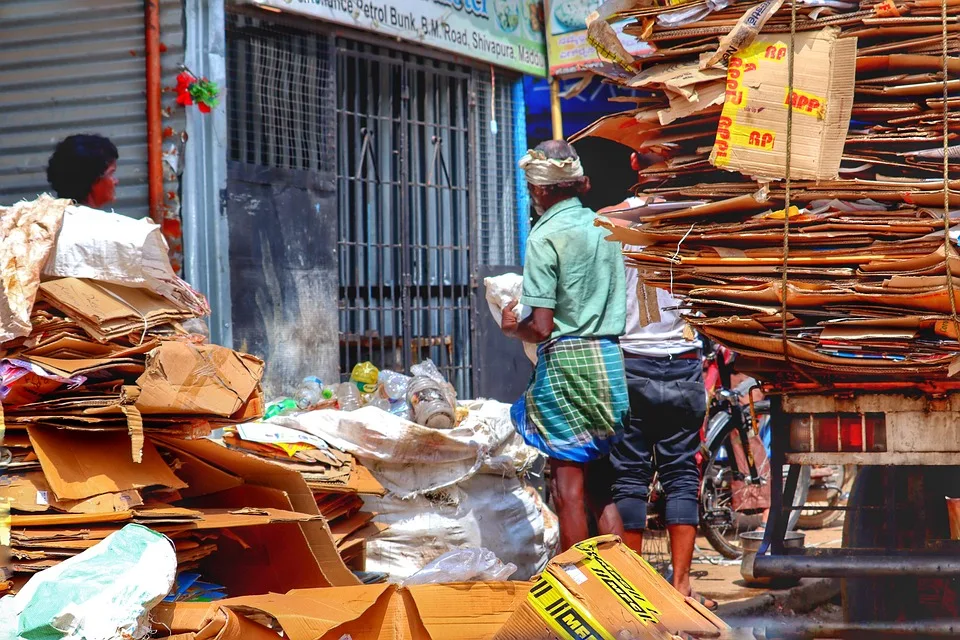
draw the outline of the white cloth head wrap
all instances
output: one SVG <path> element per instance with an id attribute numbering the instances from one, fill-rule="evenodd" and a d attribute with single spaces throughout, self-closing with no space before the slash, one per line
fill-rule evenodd
<path id="1" fill-rule="evenodd" d="M 582 166 L 579 158 L 568 158 L 560 160 L 547 158 L 541 151 L 530 150 L 519 160 L 519 167 L 524 170 L 527 182 L 532 185 L 539 186 L 546 186 L 579 180 L 584 175 Z"/>

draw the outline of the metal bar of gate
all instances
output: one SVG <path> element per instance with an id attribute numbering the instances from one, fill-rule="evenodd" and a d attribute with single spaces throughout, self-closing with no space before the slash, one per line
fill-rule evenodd
<path id="1" fill-rule="evenodd" d="M 406 152 L 408 148 L 409 128 L 409 107 L 410 99 L 409 76 L 410 72 L 406 65 L 401 65 L 400 123 L 398 145 L 399 152 L 398 162 L 401 191 L 400 203 L 401 281 L 403 350 L 402 357 L 403 369 L 408 372 L 412 364 L 409 347 L 412 343 L 412 304 L 410 287 L 412 286 L 410 234 L 412 228 L 409 198 L 409 170 Z"/>
<path id="2" fill-rule="evenodd" d="M 763 629 L 766 638 L 816 639 L 822 638 L 853 639 L 868 637 L 872 639 L 889 637 L 893 638 L 922 636 L 923 637 L 955 637 L 960 634 L 960 623 L 950 620 L 933 620 L 902 622 L 823 623 L 808 622 L 792 617 L 789 622 L 772 623 L 768 620 L 758 620 L 755 626 L 748 619 L 737 625 Z"/>

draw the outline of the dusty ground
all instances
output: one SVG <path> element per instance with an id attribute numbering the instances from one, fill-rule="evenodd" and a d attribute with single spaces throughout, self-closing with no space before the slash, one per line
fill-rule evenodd
<path id="1" fill-rule="evenodd" d="M 693 574 L 693 588 L 703 595 L 724 605 L 746 600 L 767 593 L 775 594 L 784 591 L 762 587 L 752 587 L 745 584 L 740 574 L 740 562 L 727 560 L 713 550 L 705 538 L 700 537 L 692 568 Z M 805 531 L 807 547 L 835 548 L 841 546 L 842 524 L 828 529 Z"/>

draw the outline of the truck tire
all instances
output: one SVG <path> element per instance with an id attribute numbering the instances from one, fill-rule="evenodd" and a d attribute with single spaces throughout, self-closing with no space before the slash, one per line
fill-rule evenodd
<path id="1" fill-rule="evenodd" d="M 949 538 L 949 526 L 944 496 L 960 496 L 960 467 L 873 467 L 860 467 L 850 495 L 843 533 L 843 547 L 890 550 L 921 549 L 930 541 Z M 911 621 L 949 618 L 956 619 L 960 614 L 960 579 L 921 578 L 905 576 L 894 578 L 849 578 L 842 581 L 843 610 L 846 622 Z M 875 509 L 863 509 L 863 507 L 882 507 Z"/>

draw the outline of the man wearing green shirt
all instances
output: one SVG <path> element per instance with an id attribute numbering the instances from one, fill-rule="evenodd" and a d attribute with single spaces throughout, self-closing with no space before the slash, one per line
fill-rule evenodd
<path id="1" fill-rule="evenodd" d="M 516 300 L 504 310 L 502 328 L 506 335 L 538 344 L 538 361 L 528 389 L 511 411 L 515 426 L 528 444 L 537 448 L 550 458 L 553 496 L 560 523 L 561 546 L 566 549 L 589 536 L 585 505 L 590 507 L 597 519 L 600 533 L 623 534 L 622 522 L 610 494 L 611 473 L 608 458 L 612 445 L 621 437 L 628 417 L 629 403 L 622 355 L 618 339 L 625 329 L 626 313 L 625 275 L 619 244 L 606 241 L 607 232 L 594 225 L 595 213 L 584 207 L 578 198 L 590 188 L 575 150 L 564 141 L 549 141 L 528 152 L 519 164 L 525 172 L 533 205 L 541 217 L 528 238 L 521 303 L 531 308 L 531 314 L 520 321 L 514 311 Z"/>

